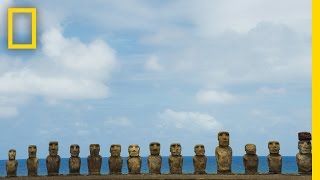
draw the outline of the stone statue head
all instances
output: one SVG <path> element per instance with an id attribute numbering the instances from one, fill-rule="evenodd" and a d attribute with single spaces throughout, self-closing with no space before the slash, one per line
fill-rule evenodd
<path id="1" fill-rule="evenodd" d="M 159 142 L 151 142 L 149 145 L 150 150 L 150 154 L 153 155 L 159 155 L 160 153 L 160 147 L 161 147 Z"/>
<path id="2" fill-rule="evenodd" d="M 53 141 L 49 142 L 49 153 L 51 156 L 55 156 L 58 155 L 58 142 L 56 141 Z"/>
<path id="3" fill-rule="evenodd" d="M 119 144 L 113 144 L 110 146 L 110 150 L 111 156 L 115 157 L 119 157 L 121 153 L 121 145 Z"/>
<path id="4" fill-rule="evenodd" d="M 299 131 L 298 136 L 299 141 L 311 141 L 311 133 L 309 132 L 300 132 Z"/>
<path id="5" fill-rule="evenodd" d="M 218 135 L 219 146 L 224 147 L 228 147 L 229 145 L 229 132 L 223 131 L 221 132 L 219 132 Z"/>
<path id="6" fill-rule="evenodd" d="M 299 141 L 298 144 L 299 153 L 304 154 L 311 154 L 311 148 L 312 150 L 311 143 L 310 141 Z"/>
<path id="7" fill-rule="evenodd" d="M 9 160 L 15 160 L 16 156 L 16 150 L 14 149 L 10 149 L 8 155 Z"/>
<path id="8" fill-rule="evenodd" d="M 100 149 L 100 145 L 98 144 L 90 144 L 90 149 L 89 147 L 90 151 L 90 155 L 92 156 L 96 156 L 99 155 Z"/>
<path id="9" fill-rule="evenodd" d="M 133 145 L 129 145 L 128 150 L 129 156 L 132 157 L 138 157 L 139 156 L 140 148 L 137 144 L 131 144 Z"/>
<path id="10" fill-rule="evenodd" d="M 70 153 L 72 157 L 78 157 L 80 152 L 80 146 L 77 144 L 74 144 L 70 145 Z"/>
<path id="11" fill-rule="evenodd" d="M 172 156 L 177 156 L 181 155 L 181 151 L 182 149 L 180 143 L 174 143 L 170 145 L 170 151 Z"/>
<path id="12" fill-rule="evenodd" d="M 37 146 L 35 145 L 29 145 L 28 150 L 29 159 L 30 158 L 35 158 L 36 156 L 37 150 Z"/>
<path id="13" fill-rule="evenodd" d="M 205 155 L 205 148 L 203 144 L 197 144 L 196 146 L 195 144 L 194 151 L 197 156 L 201 156 Z"/>
<path id="14" fill-rule="evenodd" d="M 280 143 L 277 141 L 269 141 L 268 146 L 270 154 L 279 154 L 280 148 Z"/>
<path id="15" fill-rule="evenodd" d="M 256 145 L 252 144 L 246 144 L 245 147 L 246 154 L 252 154 L 252 155 L 256 154 Z"/>

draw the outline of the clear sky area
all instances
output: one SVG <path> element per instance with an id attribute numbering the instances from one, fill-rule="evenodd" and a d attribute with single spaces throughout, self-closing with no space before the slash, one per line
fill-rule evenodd
<path id="1" fill-rule="evenodd" d="M 206 156 L 214 156 L 218 131 L 228 131 L 230 135 L 230 144 L 234 155 L 243 155 L 245 143 L 257 144 L 257 154 L 263 156 L 268 155 L 268 141 L 279 140 L 281 149 L 279 154 L 293 156 L 298 152 L 298 131 L 311 131 L 311 0 L 199 0 L 190 1 L 178 0 L 132 0 L 128 1 L 76 0 L 39 1 L 35 0 L 0 0 L 0 159 L 7 159 L 8 149 L 16 148 L 18 160 L 28 157 L 27 146 L 33 144 L 38 146 L 37 157 L 44 158 L 48 155 L 48 142 L 54 140 L 59 142 L 59 153 L 61 157 L 70 157 L 69 148 L 70 144 L 79 144 L 81 149 L 80 156 L 85 157 L 89 155 L 89 143 L 100 143 L 102 156 L 110 156 L 109 147 L 114 143 L 122 145 L 122 156 L 128 156 L 127 148 L 131 144 L 140 144 L 141 156 L 149 155 L 149 143 L 155 141 L 161 142 L 161 155 L 169 156 L 169 144 L 179 142 L 182 146 L 182 155 L 193 156 L 194 144 L 205 144 Z M 37 50 L 7 50 L 7 7 L 37 7 Z M 24 37 L 30 33 L 30 16 L 23 16 L 15 20 L 15 37 L 27 41 Z"/>

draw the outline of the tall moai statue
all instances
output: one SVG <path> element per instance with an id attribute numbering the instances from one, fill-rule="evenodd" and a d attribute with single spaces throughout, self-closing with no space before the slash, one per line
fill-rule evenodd
<path id="1" fill-rule="evenodd" d="M 312 174 L 312 164 L 311 139 L 311 133 L 307 132 L 299 132 L 298 135 L 299 140 L 298 145 L 299 152 L 296 156 L 296 158 L 298 169 L 298 173 L 301 174 Z"/>
<path id="2" fill-rule="evenodd" d="M 60 163 L 60 156 L 58 154 L 58 147 L 59 149 L 58 142 L 56 141 L 52 141 L 50 142 L 49 143 L 49 154 L 46 159 L 47 175 L 50 176 L 55 176 L 59 175 Z"/>
<path id="3" fill-rule="evenodd" d="M 160 147 L 161 147 L 159 142 L 152 142 L 149 144 L 150 154 L 147 160 L 148 162 L 149 174 L 161 174 L 161 170 L 162 158 L 160 155 Z"/>
<path id="4" fill-rule="evenodd" d="M 70 153 L 71 157 L 69 159 L 69 175 L 80 175 L 81 162 L 81 158 L 79 156 L 80 150 L 80 146 L 77 144 L 73 144 L 71 145 L 70 146 Z"/>
<path id="5" fill-rule="evenodd" d="M 206 174 L 206 170 L 207 158 L 205 155 L 205 148 L 203 144 L 196 144 L 194 148 L 195 156 L 193 157 L 194 173 L 195 174 Z"/>
<path id="6" fill-rule="evenodd" d="M 215 150 L 215 154 L 217 165 L 217 174 L 229 174 L 231 173 L 232 157 L 232 149 L 229 145 L 229 132 L 228 132 L 223 131 L 218 133 L 218 138 L 219 144 L 216 148 Z"/>
<path id="7" fill-rule="evenodd" d="M 127 165 L 129 174 L 139 174 L 141 173 L 141 169 L 142 161 L 141 157 L 139 156 L 140 148 L 137 144 L 131 144 L 133 145 L 129 145 L 128 149 L 129 157 L 127 159 Z"/>
<path id="8" fill-rule="evenodd" d="M 37 157 L 36 158 L 37 150 L 37 146 L 35 145 L 29 145 L 28 150 L 28 156 L 29 156 L 27 160 L 27 166 L 28 172 L 28 176 L 37 176 L 38 174 L 38 161 L 39 161 Z"/>
<path id="9" fill-rule="evenodd" d="M 100 145 L 98 144 L 90 144 L 90 154 L 87 158 L 87 162 L 89 175 L 98 175 L 102 174 L 99 172 L 101 171 L 102 159 L 101 155 L 99 155 L 100 149 Z"/>
<path id="10" fill-rule="evenodd" d="M 168 159 L 170 171 L 170 174 L 182 174 L 183 160 L 183 158 L 181 154 L 182 149 L 180 144 L 178 143 L 174 143 L 170 145 L 170 150 L 171 154 Z"/>
<path id="11" fill-rule="evenodd" d="M 268 144 L 269 152 L 268 159 L 269 173 L 272 174 L 281 174 L 282 170 L 282 157 L 279 153 L 280 149 L 280 145 L 278 141 L 270 141 Z"/>
<path id="12" fill-rule="evenodd" d="M 256 153 L 256 145 L 252 144 L 246 144 L 245 147 L 246 154 L 243 157 L 243 162 L 245 169 L 245 174 L 258 174 L 258 164 L 259 162 L 258 157 Z"/>
<path id="13" fill-rule="evenodd" d="M 120 154 L 121 154 L 121 145 L 119 144 L 112 144 L 110 147 L 110 151 L 111 155 L 108 159 L 109 170 L 109 174 L 122 174 L 122 172 L 123 160 Z"/>
<path id="14" fill-rule="evenodd" d="M 8 159 L 6 163 L 6 167 L 7 177 L 16 177 L 17 175 L 18 161 L 16 159 L 16 150 L 14 149 L 10 149 L 8 155 Z"/>

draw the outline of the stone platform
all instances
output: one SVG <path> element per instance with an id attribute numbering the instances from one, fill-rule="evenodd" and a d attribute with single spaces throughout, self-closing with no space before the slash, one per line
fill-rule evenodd
<path id="1" fill-rule="evenodd" d="M 191 174 L 175 175 L 167 175 L 169 174 L 157 175 L 142 174 L 140 175 L 110 175 L 92 176 L 88 176 L 84 175 L 80 176 L 68 176 L 64 175 L 60 176 L 53 176 L 47 177 L 49 176 L 27 177 L 9 177 L 11 178 L 0 177 L 0 179 L 17 180 L 73 180 L 99 180 L 122 179 L 136 180 L 141 179 L 157 179 L 161 180 L 168 179 L 181 179 L 185 180 L 200 179 L 225 180 L 312 180 L 311 175 L 307 175 L 285 174 L 281 174 L 273 175 L 269 174 L 251 175 L 236 174 L 232 175 L 219 175 L 215 174 L 209 175 L 195 175 Z"/>

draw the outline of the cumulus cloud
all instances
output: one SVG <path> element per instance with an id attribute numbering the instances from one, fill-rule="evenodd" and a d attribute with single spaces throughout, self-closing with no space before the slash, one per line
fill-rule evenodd
<path id="1" fill-rule="evenodd" d="M 173 126 L 174 128 L 183 129 L 191 131 L 198 130 L 218 130 L 222 128 L 222 124 L 218 121 L 214 117 L 210 115 L 205 113 L 195 112 L 175 111 L 171 109 L 166 109 L 166 110 L 162 112 L 158 115 L 161 121 L 161 123 L 160 123 L 162 127 L 171 127 Z"/>
<path id="2" fill-rule="evenodd" d="M 6 107 L 0 106 L 0 119 L 3 118 L 8 118 L 16 116 L 18 113 L 18 112 L 16 107 Z"/>
<path id="3" fill-rule="evenodd" d="M 229 103 L 235 101 L 236 98 L 231 94 L 227 92 L 220 92 L 212 90 L 202 90 L 198 92 L 197 91 L 196 98 L 197 102 L 200 103 L 204 104 L 217 103 Z"/>
<path id="4" fill-rule="evenodd" d="M 163 70 L 163 68 L 160 64 L 157 57 L 156 56 L 152 56 L 146 61 L 144 66 L 147 71 L 154 71 L 158 72 Z"/>

